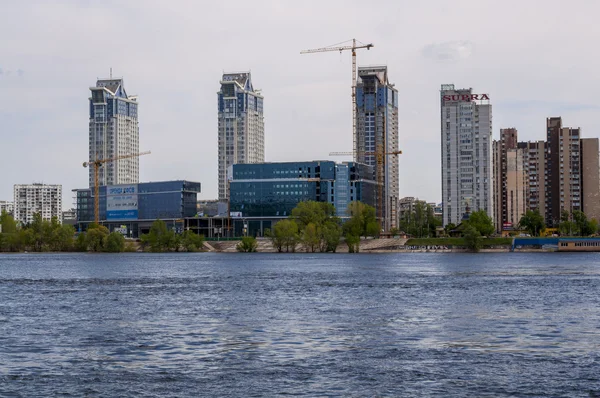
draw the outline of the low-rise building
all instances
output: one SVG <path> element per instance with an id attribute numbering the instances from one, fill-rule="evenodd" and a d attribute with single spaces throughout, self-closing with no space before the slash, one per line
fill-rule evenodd
<path id="1" fill-rule="evenodd" d="M 165 221 L 170 228 L 174 228 L 178 232 L 182 232 L 185 227 L 185 218 L 192 218 L 197 216 L 197 195 L 201 189 L 201 183 L 182 180 L 173 181 L 153 182 L 134 184 L 125 184 L 99 187 L 99 219 L 101 224 L 107 227 L 111 231 L 117 230 L 127 236 L 136 237 L 148 232 L 153 222 L 158 219 Z M 78 230 L 83 231 L 94 219 L 94 189 L 78 189 L 74 191 L 77 203 L 77 222 Z"/>
<path id="2" fill-rule="evenodd" d="M 72 209 L 67 210 L 62 212 L 62 223 L 66 225 L 76 225 L 77 223 L 77 210 L 72 208 Z"/>
<path id="3" fill-rule="evenodd" d="M 5 212 L 9 214 L 13 214 L 14 208 L 14 202 L 4 201 L 0 201 L 0 214 L 3 212 Z"/>
<path id="4" fill-rule="evenodd" d="M 235 224 L 247 230 L 247 234 L 260 236 L 278 220 L 289 217 L 292 211 L 301 201 L 315 201 L 331 203 L 335 206 L 338 216 L 342 218 L 347 217 L 347 208 L 352 201 L 360 201 L 376 208 L 377 184 L 373 177 L 373 168 L 367 165 L 353 162 L 336 163 L 332 161 L 305 161 L 295 162 L 245 164 L 233 164 L 230 186 L 231 197 L 230 208 L 231 216 L 236 219 L 244 219 L 243 223 Z M 234 235 L 238 236 L 243 232 L 235 230 Z"/>

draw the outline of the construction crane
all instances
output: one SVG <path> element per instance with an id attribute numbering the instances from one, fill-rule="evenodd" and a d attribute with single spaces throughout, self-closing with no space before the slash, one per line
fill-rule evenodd
<path id="1" fill-rule="evenodd" d="M 357 40 L 352 38 L 352 45 L 339 46 L 342 44 L 347 43 L 345 42 L 330 46 L 321 48 L 304 50 L 299 53 L 302 54 L 306 54 L 322 52 L 339 51 L 340 53 L 347 50 L 352 51 L 352 117 L 353 149 L 353 155 L 355 162 L 357 155 L 357 148 L 358 144 L 357 142 L 356 119 L 357 114 L 356 103 L 356 88 L 357 82 L 356 59 L 356 50 L 365 48 L 368 50 L 375 45 L 371 43 L 369 44 L 359 43 L 357 46 Z"/>
<path id="2" fill-rule="evenodd" d="M 365 156 L 370 155 L 376 156 L 377 162 L 377 191 L 378 201 L 377 216 L 380 221 L 382 230 L 385 224 L 383 218 L 383 209 L 384 205 L 383 196 L 383 187 L 385 184 L 385 178 L 383 170 L 383 160 L 384 156 L 396 156 L 402 154 L 402 150 L 396 150 L 394 151 L 384 152 L 380 151 L 372 152 L 365 152 L 363 153 Z M 330 152 L 328 156 L 353 156 L 355 152 Z"/>
<path id="3" fill-rule="evenodd" d="M 89 166 L 94 168 L 94 220 L 96 224 L 99 224 L 99 169 L 103 164 L 123 159 L 138 157 L 144 155 L 151 154 L 150 150 L 145 152 L 130 154 L 122 155 L 111 158 L 103 159 L 98 159 L 92 162 L 84 162 L 83 167 L 85 168 Z"/>

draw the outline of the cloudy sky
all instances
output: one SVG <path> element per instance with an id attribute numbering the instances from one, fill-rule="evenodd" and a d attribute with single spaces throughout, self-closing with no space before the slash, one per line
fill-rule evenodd
<path id="1" fill-rule="evenodd" d="M 351 150 L 351 61 L 349 52 L 300 55 L 300 50 L 331 45 L 354 37 L 376 47 L 358 52 L 358 65 L 388 64 L 390 79 L 399 90 L 400 104 L 400 196 L 416 196 L 429 201 L 440 201 L 439 88 L 443 82 L 489 94 L 493 107 L 494 138 L 502 127 L 517 127 L 520 140 L 544 139 L 545 117 L 562 115 L 565 126 L 582 127 L 584 137 L 600 137 L 600 78 L 600 57 L 598 51 L 600 2 L 593 0 L 503 0 L 425 1 L 381 0 L 375 3 L 351 0 L 289 1 L 280 0 L 228 1 L 74 0 L 70 1 L 0 0 L 0 200 L 12 200 L 13 184 L 38 182 L 63 184 L 65 208 L 72 207 L 71 189 L 87 187 L 87 171 L 80 165 L 88 158 L 88 95 L 97 77 L 107 77 L 112 66 L 114 76 L 124 76 L 127 93 L 140 95 L 140 149 L 153 151 L 140 159 L 142 182 L 185 178 L 202 182 L 202 198 L 217 198 L 217 92 L 222 71 L 251 70 L 255 88 L 261 88 L 265 97 L 266 161 L 327 159 L 330 151 Z"/>

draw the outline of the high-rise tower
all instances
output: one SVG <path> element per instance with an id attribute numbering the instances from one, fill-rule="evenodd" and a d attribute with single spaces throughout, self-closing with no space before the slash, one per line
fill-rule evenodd
<path id="1" fill-rule="evenodd" d="M 218 165 L 219 199 L 223 200 L 228 198 L 229 193 L 227 187 L 228 171 L 233 164 L 254 163 L 260 163 L 265 161 L 264 148 L 264 133 L 263 98 L 259 91 L 253 88 L 250 71 L 240 73 L 227 73 L 223 75 L 220 83 L 221 87 L 218 93 Z"/>
<path id="2" fill-rule="evenodd" d="M 89 112 L 89 161 L 92 162 L 99 159 L 106 159 L 121 155 L 134 154 L 139 152 L 139 141 L 138 108 L 137 96 L 127 95 L 122 78 L 98 79 L 95 87 L 90 87 L 91 92 Z M 99 168 L 99 185 L 109 185 L 139 183 L 139 160 L 136 156 L 107 163 Z M 89 186 L 94 187 L 94 169 L 89 168 Z"/>
<path id="3" fill-rule="evenodd" d="M 382 163 L 378 165 L 376 153 L 388 153 L 398 150 L 398 92 L 388 80 L 387 66 L 375 66 L 371 67 L 359 67 L 356 91 L 357 121 L 357 151 L 355 161 L 373 166 L 375 171 L 374 180 L 382 181 L 379 177 L 383 173 L 383 199 L 377 198 L 377 206 L 383 205 L 383 209 L 378 211 L 384 221 L 383 227 L 387 231 L 398 226 L 398 219 L 397 214 L 399 191 L 399 168 L 397 156 L 381 156 Z"/>
<path id="4" fill-rule="evenodd" d="M 471 211 L 483 210 L 494 220 L 494 212 L 492 194 L 493 189 L 492 174 L 492 107 L 487 94 L 473 94 L 471 89 L 455 89 L 454 84 L 446 84 L 441 86 L 440 96 L 441 106 L 441 144 L 443 225 L 460 223 L 468 205 Z"/>

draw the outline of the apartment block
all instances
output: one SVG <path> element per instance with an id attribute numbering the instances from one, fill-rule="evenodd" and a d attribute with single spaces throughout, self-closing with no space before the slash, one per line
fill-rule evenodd
<path id="1" fill-rule="evenodd" d="M 600 168 L 599 159 L 599 138 L 587 138 L 580 140 L 581 166 L 581 195 L 583 208 L 583 212 L 587 215 L 588 219 L 595 219 L 600 221 L 600 177 L 599 172 Z"/>
<path id="2" fill-rule="evenodd" d="M 484 210 L 493 220 L 494 216 L 493 188 L 492 119 L 492 107 L 488 94 L 474 94 L 472 89 L 456 89 L 453 84 L 443 84 L 440 92 L 441 112 L 441 146 L 443 225 L 460 223 L 468 207 L 472 211 Z"/>
<path id="3" fill-rule="evenodd" d="M 11 214 L 13 213 L 14 209 L 14 202 L 4 201 L 0 201 L 0 215 L 3 211 L 4 212 Z"/>
<path id="4" fill-rule="evenodd" d="M 522 216 L 528 210 L 529 182 L 528 176 L 529 166 L 527 158 L 527 149 L 518 144 L 518 131 L 514 128 L 500 129 L 500 140 L 493 142 L 494 186 L 494 209 L 495 218 L 494 223 L 497 231 L 512 229 L 517 226 Z"/>
<path id="5" fill-rule="evenodd" d="M 43 220 L 50 220 L 55 216 L 60 223 L 62 219 L 62 185 L 33 184 L 16 184 L 14 187 L 14 219 L 23 224 L 32 223 L 34 214 L 38 213 L 41 214 Z"/>

